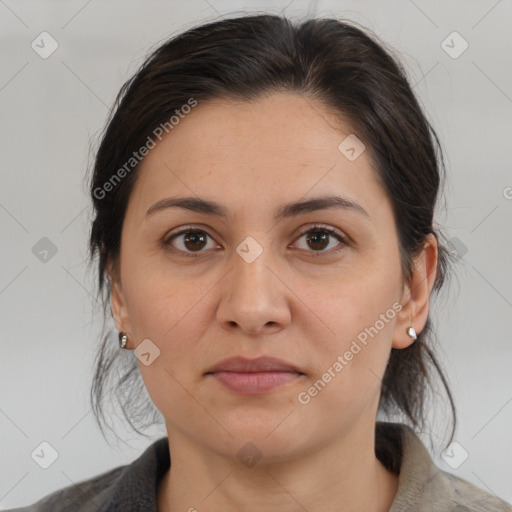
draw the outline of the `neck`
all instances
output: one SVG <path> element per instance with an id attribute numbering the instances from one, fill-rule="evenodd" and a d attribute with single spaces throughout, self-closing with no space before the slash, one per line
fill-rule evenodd
<path id="1" fill-rule="evenodd" d="M 374 451 L 374 425 L 364 430 L 354 428 L 351 433 L 321 447 L 316 447 L 306 454 L 276 463 L 265 463 L 263 458 L 251 468 L 242 466 L 236 457 L 228 458 L 200 447 L 188 438 L 174 431 L 169 437 L 171 460 L 171 467 L 160 483 L 158 495 L 158 512 L 173 512 L 181 510 L 205 512 L 223 510 L 227 512 L 243 510 L 279 510 L 283 512 L 318 512 L 328 510 L 342 510 L 346 512 L 387 512 L 391 506 L 398 487 L 398 477 L 387 470 L 376 457 Z"/>

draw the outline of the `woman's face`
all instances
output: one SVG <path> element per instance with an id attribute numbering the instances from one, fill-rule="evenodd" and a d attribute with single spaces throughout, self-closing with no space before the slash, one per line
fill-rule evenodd
<path id="1" fill-rule="evenodd" d="M 412 343 L 405 330 L 410 325 L 421 331 L 427 314 L 417 318 L 408 300 L 411 296 L 402 279 L 397 235 L 391 204 L 377 180 L 367 149 L 363 153 L 352 137 L 339 146 L 352 133 L 349 125 L 344 126 L 321 105 L 296 94 L 277 93 L 252 102 L 201 102 L 145 157 L 129 202 L 123 226 L 119 272 L 113 291 L 113 311 L 118 329 L 127 331 L 132 349 L 145 340 L 139 365 L 148 393 L 165 418 L 170 439 L 177 436 L 232 458 L 250 441 L 268 460 L 315 451 L 363 424 L 373 428 L 384 372 L 392 346 L 400 349 Z M 262 356 L 278 358 L 299 370 L 253 376 L 210 372 L 215 365 L 230 357 L 257 358 Z M 210 212 L 208 207 L 189 209 L 162 203 L 168 199 L 190 198 L 218 204 L 225 216 Z M 337 206 L 321 204 L 326 197 L 339 197 Z"/>

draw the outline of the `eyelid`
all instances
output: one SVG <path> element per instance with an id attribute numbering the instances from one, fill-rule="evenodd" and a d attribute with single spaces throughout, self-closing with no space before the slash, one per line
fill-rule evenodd
<path id="1" fill-rule="evenodd" d="M 349 239 L 348 236 L 341 232 L 335 228 L 329 225 L 318 223 L 314 223 L 307 226 L 299 231 L 297 238 L 299 238 L 305 234 L 311 231 L 318 230 L 322 230 L 327 232 L 331 235 L 338 237 L 341 242 L 348 244 Z"/>

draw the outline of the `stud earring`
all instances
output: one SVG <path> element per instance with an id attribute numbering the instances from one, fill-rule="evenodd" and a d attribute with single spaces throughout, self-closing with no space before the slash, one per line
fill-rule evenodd
<path id="1" fill-rule="evenodd" d="M 409 327 L 407 330 L 407 334 L 414 340 L 418 339 L 417 338 L 417 334 L 414 328 L 413 327 Z"/>
<path id="2" fill-rule="evenodd" d="M 126 333 L 124 332 L 119 332 L 119 344 L 121 349 L 125 349 L 127 344 L 128 339 Z"/>

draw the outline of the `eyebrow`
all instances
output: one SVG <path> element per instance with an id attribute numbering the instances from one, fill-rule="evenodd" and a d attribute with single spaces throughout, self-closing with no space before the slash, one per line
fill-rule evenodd
<path id="1" fill-rule="evenodd" d="M 274 214 L 274 220 L 280 220 L 298 216 L 302 214 L 328 209 L 339 209 L 353 211 L 370 218 L 365 209 L 358 203 L 351 199 L 344 197 L 332 196 L 323 196 L 307 200 L 288 203 L 280 207 Z M 160 211 L 175 207 L 185 209 L 203 214 L 219 217 L 225 219 L 229 219 L 229 210 L 224 206 L 216 202 L 196 197 L 170 197 L 161 200 L 152 205 L 146 212 L 146 217 Z"/>

